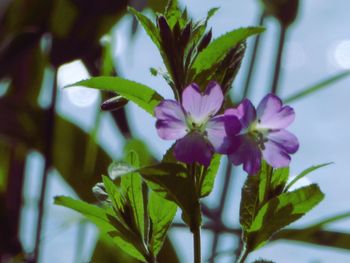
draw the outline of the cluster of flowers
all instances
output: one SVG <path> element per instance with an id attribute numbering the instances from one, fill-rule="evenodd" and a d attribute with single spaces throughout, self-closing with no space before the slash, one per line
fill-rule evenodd
<path id="1" fill-rule="evenodd" d="M 266 95 L 256 109 L 249 99 L 245 99 L 235 108 L 226 109 L 223 114 L 218 114 L 222 107 L 224 100 L 224 96 L 221 88 L 218 83 L 211 81 L 202 94 L 200 88 L 194 82 L 185 88 L 182 94 L 181 102 L 170 100 L 163 100 L 155 109 L 157 134 L 164 140 L 177 140 L 174 149 L 174 154 L 177 160 L 190 164 L 196 162 L 208 166 L 214 153 L 227 154 L 234 165 L 243 164 L 243 169 L 249 174 L 254 174 L 259 171 L 262 158 L 274 168 L 287 167 L 291 159 L 289 155 L 295 153 L 299 147 L 298 139 L 285 129 L 294 121 L 295 115 L 293 108 L 289 106 L 283 106 L 281 99 L 272 94 Z"/>

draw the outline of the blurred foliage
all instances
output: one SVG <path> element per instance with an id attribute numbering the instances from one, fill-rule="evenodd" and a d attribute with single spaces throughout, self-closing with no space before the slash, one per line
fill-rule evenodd
<path id="1" fill-rule="evenodd" d="M 12 242 L 3 242 L 7 247 L 0 246 L 0 258 L 21 253 L 21 247 L 18 240 L 19 221 L 21 204 L 21 191 L 24 181 L 23 177 L 25 157 L 32 149 L 43 152 L 46 135 L 45 130 L 47 111 L 39 106 L 38 99 L 41 93 L 51 89 L 53 84 L 44 80 L 44 73 L 51 68 L 55 71 L 63 64 L 80 58 L 91 71 L 91 65 L 88 61 L 104 61 L 100 38 L 109 33 L 112 28 L 126 12 L 128 1 L 100 0 L 30 0 L 26 1 L 18 0 L 13 0 L 1 6 L 0 15 L 0 80 L 5 80 L 9 82 L 9 87 L 4 97 L 0 97 L 0 117 L 1 121 L 0 132 L 1 157 L 0 176 L 0 204 L 1 240 L 16 240 Z M 53 166 L 65 180 L 83 200 L 90 201 L 95 200 L 91 191 L 92 186 L 98 181 L 99 177 L 106 170 L 111 159 L 90 134 L 85 132 L 75 124 L 56 114 L 53 153 Z M 20 172 L 18 164 L 15 172 L 11 168 L 14 150 L 19 147 L 23 153 L 23 168 Z M 149 7 L 156 11 L 163 5 L 160 1 L 151 1 Z M 108 251 L 108 246 L 104 243 L 99 243 L 98 251 Z M 115 260 L 120 257 L 120 252 L 113 256 Z M 16 210 L 9 214 L 9 206 Z M 166 246 L 171 250 L 171 245 Z M 95 66 L 100 67 L 99 62 Z"/>

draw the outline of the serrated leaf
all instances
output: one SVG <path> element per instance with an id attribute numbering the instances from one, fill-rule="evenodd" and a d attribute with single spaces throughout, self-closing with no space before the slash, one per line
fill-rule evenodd
<path id="1" fill-rule="evenodd" d="M 119 190 L 114 183 L 110 178 L 106 176 L 102 176 L 103 184 L 106 191 L 108 195 L 108 197 L 116 211 L 118 216 L 122 213 L 124 212 L 124 207 L 126 204 L 126 200 L 124 195 L 123 197 L 123 193 L 119 191 Z"/>
<path id="2" fill-rule="evenodd" d="M 250 227 L 245 234 L 247 238 L 247 245 L 251 251 L 264 245 L 275 232 L 295 221 L 304 215 L 318 204 L 324 197 L 324 195 L 316 184 L 313 184 L 296 190 L 292 192 L 284 193 L 268 201 L 259 211 L 255 217 Z"/>
<path id="3" fill-rule="evenodd" d="M 240 223 L 242 228 L 244 232 L 251 228 L 250 227 L 258 211 L 259 205 L 259 177 L 257 176 L 248 176 L 244 185 L 242 189 L 241 195 L 240 212 Z"/>
<path id="4" fill-rule="evenodd" d="M 215 154 L 211 161 L 211 162 L 208 168 L 205 168 L 205 170 L 202 176 L 203 176 L 200 192 L 200 197 L 202 198 L 208 196 L 211 192 L 213 188 L 216 176 L 217 173 L 219 168 L 221 159 L 221 155 L 217 154 Z"/>
<path id="5" fill-rule="evenodd" d="M 150 114 L 154 116 L 154 109 L 164 98 L 151 88 L 139 83 L 118 77 L 95 77 L 89 79 L 80 81 L 76 83 L 69 85 L 66 87 L 82 86 L 86 87 L 100 90 L 116 92 L 121 96 L 133 102 Z"/>
<path id="6" fill-rule="evenodd" d="M 223 35 L 216 39 L 207 46 L 203 51 L 199 53 L 193 64 L 192 68 L 194 71 L 195 75 L 200 73 L 201 71 L 209 69 L 216 64 L 222 60 L 229 50 L 252 35 L 260 33 L 265 30 L 261 27 L 250 27 L 246 28 L 241 28 L 227 33 Z"/>
<path id="7" fill-rule="evenodd" d="M 144 15 L 133 8 L 132 7 L 128 7 L 128 9 L 137 19 L 145 30 L 148 35 L 157 47 L 160 49 L 160 39 L 159 32 L 157 28 L 153 22 L 148 18 Z"/>
<path id="8" fill-rule="evenodd" d="M 318 169 L 329 165 L 333 163 L 331 162 L 327 163 L 321 164 L 320 165 L 312 166 L 308 168 L 303 171 L 297 176 L 286 186 L 285 191 L 286 192 L 299 180 L 308 174 Z"/>
<path id="9" fill-rule="evenodd" d="M 114 218 L 113 215 L 98 207 L 79 200 L 75 200 L 69 197 L 60 196 L 55 198 L 55 204 L 67 207 L 76 211 L 82 214 L 86 217 L 98 227 L 102 233 L 109 236 L 113 241 L 117 245 L 125 252 L 139 260 L 146 263 L 146 253 L 140 244 L 138 239 L 132 232 L 127 229 Z"/>
<path id="10" fill-rule="evenodd" d="M 181 28 L 185 25 L 187 21 L 182 17 L 182 13 L 179 7 L 178 2 L 177 0 L 169 0 L 169 1 L 164 14 L 170 28 L 173 28 L 178 21 L 179 23 Z"/>
<path id="11" fill-rule="evenodd" d="M 183 215 L 185 222 L 189 224 L 190 222 L 198 201 L 195 191 L 194 191 L 191 178 L 187 175 L 187 171 L 182 164 L 174 163 L 160 163 L 155 165 L 139 169 L 138 171 L 146 181 L 149 187 L 163 198 L 174 202 L 182 209 Z"/>
<path id="12" fill-rule="evenodd" d="M 288 180 L 290 171 L 289 172 L 289 167 L 285 167 L 281 168 L 278 168 L 273 170 L 273 174 L 271 179 L 270 194 L 273 195 L 277 195 L 283 192 L 283 190 Z"/>
<path id="13" fill-rule="evenodd" d="M 143 194 L 142 183 L 142 179 L 139 174 L 134 172 L 127 175 L 121 177 L 121 189 L 125 194 L 132 209 L 133 215 L 133 223 L 134 221 L 137 228 L 143 240 L 145 239 L 145 211 Z M 131 151 L 126 155 L 126 160 L 132 167 L 137 168 L 139 167 L 139 159 L 137 154 L 135 151 Z"/>
<path id="14" fill-rule="evenodd" d="M 176 204 L 161 197 L 157 194 L 152 191 L 150 194 L 149 203 L 149 214 L 151 221 L 150 241 L 149 246 L 150 249 L 154 255 L 157 255 L 162 247 L 167 234 L 167 232 L 172 222 L 177 210 L 177 206 Z"/>

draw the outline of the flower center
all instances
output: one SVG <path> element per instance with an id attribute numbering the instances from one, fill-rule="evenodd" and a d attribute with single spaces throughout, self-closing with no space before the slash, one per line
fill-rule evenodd
<path id="1" fill-rule="evenodd" d="M 265 128 L 259 128 L 259 120 L 257 120 L 250 125 L 247 130 L 247 135 L 258 145 L 261 150 L 264 150 L 265 148 L 264 143 L 268 142 L 267 141 L 267 136 L 270 130 Z"/>
<path id="2" fill-rule="evenodd" d="M 187 125 L 188 129 L 188 132 L 197 132 L 203 135 L 205 135 L 206 124 L 208 120 L 205 120 L 199 123 L 195 121 L 190 117 L 187 117 L 186 120 Z"/>

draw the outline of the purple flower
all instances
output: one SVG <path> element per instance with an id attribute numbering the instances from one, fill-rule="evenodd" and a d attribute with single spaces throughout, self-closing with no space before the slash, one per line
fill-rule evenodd
<path id="1" fill-rule="evenodd" d="M 276 96 L 272 94 L 268 94 L 263 99 L 258 106 L 256 111 L 252 104 L 248 99 L 244 99 L 238 107 L 234 109 L 229 109 L 225 111 L 225 116 L 237 116 L 241 123 L 242 129 L 238 137 L 234 134 L 230 135 L 232 139 L 236 138 L 240 143 L 238 150 L 229 154 L 230 160 L 236 165 L 243 164 L 243 169 L 249 174 L 254 174 L 258 172 L 260 168 L 262 158 L 270 165 L 275 168 L 284 167 L 288 166 L 291 159 L 289 155 L 295 153 L 299 147 L 298 139 L 292 134 L 285 130 L 294 120 L 295 116 L 293 108 L 282 105 L 282 101 Z M 228 131 L 231 129 L 228 126 Z"/>
<path id="2" fill-rule="evenodd" d="M 156 126 L 158 134 L 162 139 L 169 140 L 177 140 L 174 150 L 174 154 L 177 160 L 190 164 L 196 162 L 200 163 L 206 166 L 210 164 L 211 159 L 214 152 L 225 154 L 232 151 L 237 145 L 228 138 L 226 131 L 230 131 L 230 135 L 239 133 L 241 126 L 237 117 L 233 115 L 219 115 L 215 116 L 221 108 L 224 98 L 222 91 L 218 83 L 212 81 L 208 85 L 204 93 L 202 94 L 199 87 L 194 82 L 185 88 L 182 94 L 182 104 L 173 100 L 164 100 L 155 108 Z M 225 129 L 225 122 L 229 122 L 230 124 Z"/>

